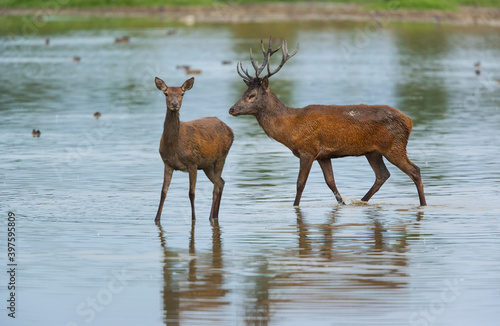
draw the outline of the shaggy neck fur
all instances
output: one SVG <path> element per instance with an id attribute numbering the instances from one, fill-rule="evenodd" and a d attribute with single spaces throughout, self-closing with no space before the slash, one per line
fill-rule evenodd
<path id="1" fill-rule="evenodd" d="M 288 107 L 278 99 L 275 93 L 269 92 L 269 99 L 266 106 L 260 109 L 258 114 L 255 115 L 257 120 L 259 124 L 268 136 L 280 142 L 284 141 L 283 137 L 286 137 L 287 132 L 291 132 L 291 130 L 284 130 L 285 126 L 289 124 L 284 122 L 283 124 L 284 120 L 288 120 L 289 115 L 294 113 L 294 109 Z"/>

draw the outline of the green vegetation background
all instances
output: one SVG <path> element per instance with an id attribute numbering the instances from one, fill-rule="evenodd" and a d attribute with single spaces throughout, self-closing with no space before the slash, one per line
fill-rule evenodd
<path id="1" fill-rule="evenodd" d="M 234 4 L 268 3 L 275 2 L 303 2 L 306 0 L 0 0 L 0 7 L 9 8 L 26 8 L 49 9 L 78 8 L 101 8 L 124 7 L 171 6 L 208 6 Z M 500 7 L 500 0 L 315 0 L 320 2 L 355 3 L 365 5 L 369 8 L 382 8 L 390 5 L 394 9 L 394 2 L 398 8 L 415 9 L 423 9 L 455 10 L 460 6 Z"/>

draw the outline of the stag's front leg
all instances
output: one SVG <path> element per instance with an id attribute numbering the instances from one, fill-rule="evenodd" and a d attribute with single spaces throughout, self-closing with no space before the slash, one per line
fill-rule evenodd
<path id="1" fill-rule="evenodd" d="M 381 154 L 377 152 L 372 152 L 365 155 L 367 159 L 375 174 L 375 181 L 373 185 L 361 200 L 367 202 L 380 188 L 390 176 L 390 173 L 384 163 L 383 158 Z"/>
<path id="2" fill-rule="evenodd" d="M 160 201 L 157 213 L 155 219 L 155 223 L 159 224 L 160 220 L 163 206 L 168 190 L 171 180 L 173 172 L 172 168 L 166 165 L 165 164 L 164 173 L 164 180 L 161 193 Z"/>
<path id="3" fill-rule="evenodd" d="M 306 182 L 314 159 L 312 156 L 308 155 L 304 155 L 300 156 L 300 165 L 299 172 L 297 180 L 297 190 L 296 197 L 294 202 L 294 206 L 299 206 L 302 193 L 305 187 Z"/>
<path id="4" fill-rule="evenodd" d="M 192 217 L 193 222 L 196 219 L 195 214 L 195 207 L 194 203 L 195 197 L 195 189 L 197 177 L 197 168 L 195 167 L 190 167 L 188 171 L 189 173 L 189 183 L 190 187 L 189 190 L 189 197 L 191 205 Z"/>
<path id="5" fill-rule="evenodd" d="M 318 162 L 323 172 L 325 181 L 334 194 L 335 197 L 339 204 L 345 205 L 345 204 L 335 184 L 333 171 L 331 161 L 330 159 L 318 159 Z"/>

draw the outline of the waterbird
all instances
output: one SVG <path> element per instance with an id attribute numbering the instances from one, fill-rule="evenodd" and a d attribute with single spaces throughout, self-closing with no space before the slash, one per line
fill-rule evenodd
<path id="1" fill-rule="evenodd" d="M 40 137 L 41 133 L 40 130 L 33 129 L 32 132 L 32 136 L 35 137 Z"/>
<path id="2" fill-rule="evenodd" d="M 100 118 L 102 114 L 101 113 L 97 111 L 98 112 L 96 112 L 92 115 L 97 119 L 99 119 Z"/>
<path id="3" fill-rule="evenodd" d="M 114 44 L 115 43 L 129 43 L 130 39 L 130 37 L 128 36 L 122 36 L 124 37 L 115 38 Z"/>
<path id="4" fill-rule="evenodd" d="M 188 75 L 198 75 L 202 73 L 202 71 L 200 70 L 194 70 L 189 68 L 191 67 L 187 66 L 185 68 L 184 66 L 185 73 Z"/>

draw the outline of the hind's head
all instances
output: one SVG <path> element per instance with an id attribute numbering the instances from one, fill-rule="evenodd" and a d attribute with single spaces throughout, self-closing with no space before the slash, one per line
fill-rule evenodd
<path id="1" fill-rule="evenodd" d="M 194 77 L 191 78 L 185 81 L 181 87 L 168 87 L 162 79 L 155 77 L 155 83 L 158 89 L 164 93 L 166 100 L 166 105 L 168 110 L 174 111 L 178 111 L 182 104 L 184 93 L 192 88 L 194 83 Z"/>

